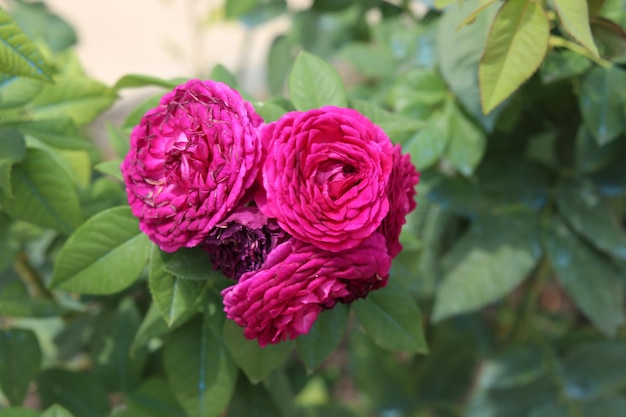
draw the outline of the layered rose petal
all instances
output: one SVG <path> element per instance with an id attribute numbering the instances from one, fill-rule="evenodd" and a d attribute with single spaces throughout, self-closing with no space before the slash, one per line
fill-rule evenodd
<path id="1" fill-rule="evenodd" d="M 333 307 L 337 302 L 351 301 L 357 298 L 356 293 L 376 285 L 376 281 L 383 281 L 388 275 L 391 259 L 387 254 L 384 237 L 376 232 L 355 248 L 339 253 L 329 252 L 302 241 L 291 239 L 279 245 L 270 253 L 262 269 L 244 274 L 236 284 L 222 291 L 227 317 L 231 319 L 244 328 L 244 335 L 249 339 L 257 338 L 260 346 L 275 343 L 307 333 L 322 310 Z"/>
<path id="2" fill-rule="evenodd" d="M 386 191 L 392 166 L 392 145 L 383 131 L 354 109 L 328 107 L 304 112 L 289 112 L 277 121 L 264 127 L 261 134 L 266 155 L 262 171 L 263 193 L 258 194 L 257 203 L 262 212 L 270 217 L 275 217 L 282 228 L 296 238 L 330 251 L 341 251 L 355 247 L 365 240 L 378 228 L 390 209 Z"/>
<path id="3" fill-rule="evenodd" d="M 222 83 L 211 81 L 191 80 L 163 96 L 158 107 L 148 111 L 131 133 L 130 150 L 121 166 L 129 202 L 134 215 L 140 219 L 140 229 L 165 251 L 172 252 L 179 248 L 197 246 L 207 235 L 209 230 L 225 218 L 226 214 L 236 206 L 255 180 L 261 155 L 261 147 L 257 129 L 263 122 L 251 105 L 242 99 L 238 92 Z"/>
<path id="4" fill-rule="evenodd" d="M 212 229 L 202 243 L 202 248 L 207 252 L 213 265 L 229 278 L 238 279 L 243 273 L 258 270 L 264 263 L 270 252 L 280 243 L 286 240 L 288 236 L 278 225 L 275 220 L 263 215 L 255 205 L 247 207 L 240 207 L 230 214 L 227 218 Z"/>
<path id="5" fill-rule="evenodd" d="M 401 252 L 402 248 L 399 238 L 402 227 L 406 222 L 406 215 L 416 208 L 416 204 L 414 198 L 416 194 L 415 188 L 419 181 L 419 174 L 410 159 L 410 155 L 406 154 L 402 155 L 400 145 L 395 145 L 393 152 L 393 168 L 390 177 L 389 186 L 387 192 L 390 203 L 390 209 L 388 214 L 383 221 L 378 231 L 385 236 L 389 255 L 393 258 Z"/>

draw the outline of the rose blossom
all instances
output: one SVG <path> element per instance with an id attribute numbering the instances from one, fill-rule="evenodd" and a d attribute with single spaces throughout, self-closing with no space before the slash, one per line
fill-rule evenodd
<path id="1" fill-rule="evenodd" d="M 256 200 L 262 212 L 270 217 L 275 217 L 282 228 L 296 238 L 330 251 L 339 251 L 355 247 L 369 236 L 378 228 L 390 208 L 386 192 L 392 165 L 392 146 L 390 140 L 381 129 L 355 110 L 335 107 L 324 107 L 303 112 L 291 112 L 263 128 L 261 137 L 266 155 L 262 170 L 262 181 L 265 193 L 259 193 Z"/>
<path id="2" fill-rule="evenodd" d="M 393 258 L 401 252 L 402 248 L 399 238 L 402 227 L 406 222 L 406 215 L 416 208 L 416 203 L 414 199 L 416 193 L 415 187 L 419 182 L 420 176 L 411 161 L 409 153 L 402 155 L 400 145 L 395 145 L 393 152 L 393 168 L 390 177 L 389 186 L 387 192 L 390 203 L 390 209 L 388 214 L 383 221 L 378 231 L 385 236 L 389 255 Z"/>
<path id="3" fill-rule="evenodd" d="M 165 251 L 172 252 L 179 248 L 196 246 L 205 238 L 211 228 L 223 220 L 226 214 L 236 206 L 255 180 L 261 153 L 257 128 L 263 122 L 250 104 L 242 99 L 238 92 L 222 83 L 211 81 L 190 80 L 162 97 L 159 106 L 148 111 L 131 133 L 130 150 L 121 166 L 129 202 L 134 215 L 140 219 L 140 229 Z"/>
<path id="4" fill-rule="evenodd" d="M 269 253 L 280 243 L 285 240 L 288 236 L 278 225 L 274 219 L 270 219 L 262 214 L 256 206 L 238 208 L 223 221 L 216 225 L 202 243 L 202 248 L 209 253 L 210 260 L 216 269 L 220 269 L 225 276 L 237 280 L 243 273 L 257 270 L 263 265 Z"/>
<path id="5" fill-rule="evenodd" d="M 227 317 L 231 319 L 244 328 L 244 336 L 249 339 L 257 338 L 261 347 L 303 334 L 308 332 L 321 311 L 332 307 L 338 302 L 351 301 L 357 297 L 349 290 L 372 286 L 373 281 L 385 279 L 388 275 L 391 259 L 387 254 L 384 237 L 378 233 L 374 233 L 357 247 L 347 251 L 337 253 L 323 250 L 313 245 L 293 238 L 277 246 L 269 255 L 264 266 L 258 271 L 245 273 L 236 284 L 222 291 Z"/>

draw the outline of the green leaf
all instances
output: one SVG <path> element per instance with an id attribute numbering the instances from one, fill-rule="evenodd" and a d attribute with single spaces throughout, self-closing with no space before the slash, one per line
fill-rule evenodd
<path id="1" fill-rule="evenodd" d="M 41 91 L 42 85 L 41 81 L 16 76 L 12 76 L 0 73 L 0 109 L 5 109 L 18 107 L 24 105 L 34 98 Z"/>
<path id="2" fill-rule="evenodd" d="M 30 382 L 38 375 L 42 359 L 42 355 L 38 340 L 34 332 L 30 330 L 20 329 L 11 329 L 7 330 L 0 330 L 0 372 L 0 387 L 2 391 L 12 405 L 21 405 L 27 393 Z"/>
<path id="3" fill-rule="evenodd" d="M 282 92 L 285 81 L 294 59 L 293 56 L 291 40 L 285 35 L 282 34 L 275 37 L 269 50 L 267 67 L 267 84 L 272 95 L 278 95 Z"/>
<path id="4" fill-rule="evenodd" d="M 309 53 L 302 51 L 296 58 L 289 75 L 288 83 L 289 93 L 292 101 L 297 110 L 304 111 L 317 108 L 328 105 L 332 105 L 340 107 L 347 107 L 347 97 L 345 88 L 342 80 L 338 72 L 328 63 L 322 59 Z"/>
<path id="5" fill-rule="evenodd" d="M 467 16 L 482 3 L 478 0 L 464 0 L 462 6 L 454 5 L 445 10 L 444 14 L 438 25 L 437 40 L 437 45 L 439 64 L 442 76 L 454 94 L 468 112 L 489 132 L 493 130 L 496 121 L 505 106 L 499 106 L 487 115 L 483 115 L 478 78 L 478 68 L 492 19 L 498 9 L 497 5 L 492 5 L 479 14 L 473 24 L 464 27 L 457 31 L 454 30 Z"/>
<path id="6" fill-rule="evenodd" d="M 565 30 L 576 40 L 590 51 L 594 56 L 599 57 L 598 50 L 594 42 L 589 23 L 589 17 L 587 0 L 553 0 L 554 5 Z"/>
<path id="7" fill-rule="evenodd" d="M 41 403 L 43 407 L 49 407 L 55 404 L 61 405 L 76 416 L 85 417 L 104 417 L 109 415 L 109 407 L 107 394 L 93 373 L 83 372 L 74 372 L 58 369 L 50 369 L 41 373 L 38 379 L 38 387 Z"/>
<path id="8" fill-rule="evenodd" d="M 210 261 L 208 253 L 200 248 L 181 248 L 172 254 L 172 256 L 167 258 L 163 265 L 163 269 L 170 274 L 178 278 L 190 280 L 204 281 L 223 277 L 222 273 L 215 270 Z"/>
<path id="9" fill-rule="evenodd" d="M 139 231 L 137 218 L 133 216 L 129 207 L 123 206 L 112 208 L 97 214 L 84 223 L 67 241 L 58 255 L 50 285 L 68 291 L 93 294 L 112 294 L 127 288 L 137 279 L 148 259 L 152 245 L 146 236 Z"/>
<path id="10" fill-rule="evenodd" d="M 57 15 L 51 12 L 43 2 L 20 2 L 13 3 L 11 13 L 17 23 L 31 39 L 38 41 L 45 41 L 47 45 L 54 52 L 59 52 L 77 43 L 77 35 L 73 28 L 65 21 Z"/>
<path id="11" fill-rule="evenodd" d="M 471 175 L 482 159 L 486 149 L 486 138 L 485 133 L 470 120 L 467 118 L 459 107 L 453 104 L 450 112 L 445 113 L 448 115 L 447 126 L 449 138 L 449 143 L 446 152 L 446 157 L 452 164 L 456 168 L 462 173 L 467 176 Z"/>
<path id="12" fill-rule="evenodd" d="M 329 355 L 335 351 L 343 339 L 345 334 L 348 321 L 348 309 L 344 306 L 339 304 L 329 310 L 325 310 L 320 314 L 308 333 L 300 336 L 296 340 L 298 351 L 309 373 L 312 373 Z"/>
<path id="13" fill-rule="evenodd" d="M 559 209 L 563 216 L 575 230 L 589 239 L 598 248 L 615 256 L 626 259 L 626 235 L 620 223 L 618 215 L 612 211 L 608 202 L 598 192 L 591 181 L 570 180 L 560 185 L 557 191 L 557 201 Z"/>
<path id="14" fill-rule="evenodd" d="M 444 81 L 436 71 L 430 69 L 418 68 L 412 68 L 406 72 L 390 87 L 387 99 L 391 106 L 397 111 L 412 116 L 416 113 L 413 109 L 418 109 L 424 107 L 431 109 L 445 100 L 449 93 Z"/>
<path id="15" fill-rule="evenodd" d="M 567 50 L 559 50 L 551 49 L 543 62 L 539 72 L 543 83 L 546 84 L 553 83 L 562 80 L 580 76 L 588 70 L 592 65 L 592 61 L 585 57 L 577 53 Z"/>
<path id="16" fill-rule="evenodd" d="M 138 330 L 141 322 L 140 313 L 132 299 L 126 297 L 119 305 L 115 311 L 110 314 L 102 314 L 91 337 L 91 351 L 94 364 L 94 373 L 108 392 L 120 392 L 127 393 L 138 385 L 147 357 L 147 350 L 136 350 L 131 357 L 130 351 L 134 337 Z"/>
<path id="17" fill-rule="evenodd" d="M 112 123 L 105 122 L 105 126 L 109 140 L 119 159 L 124 158 L 129 151 L 130 145 L 130 132 L 126 131 L 129 129 L 124 130 L 120 128 L 115 127 Z"/>
<path id="18" fill-rule="evenodd" d="M 26 145 L 23 136 L 19 131 L 11 129 L 0 129 L 0 188 L 8 197 L 12 198 L 13 196 L 11 185 L 11 171 L 14 164 L 23 160 L 26 153 Z"/>
<path id="19" fill-rule="evenodd" d="M 57 404 L 55 404 L 47 409 L 42 413 L 40 417 L 74 417 L 74 415 L 67 410 L 61 406 Z"/>
<path id="20" fill-rule="evenodd" d="M 100 172 L 111 176 L 123 182 L 124 180 L 120 168 L 122 161 L 121 159 L 113 160 L 102 162 L 94 166 L 94 169 Z"/>
<path id="21" fill-rule="evenodd" d="M 382 128 L 394 143 L 401 143 L 412 134 L 421 129 L 427 124 L 423 121 L 414 119 L 400 114 L 394 114 L 376 105 L 364 100 L 354 99 L 350 101 L 350 107 L 358 111 L 375 124 Z"/>
<path id="22" fill-rule="evenodd" d="M 163 94 L 159 93 L 147 99 L 134 109 L 130 113 L 123 123 L 121 127 L 122 129 L 127 128 L 131 128 L 139 124 L 142 118 L 146 112 L 154 108 L 158 107 Z M 118 153 L 119 156 L 124 156 L 126 152 L 122 153 Z"/>
<path id="23" fill-rule="evenodd" d="M 30 222 L 42 227 L 50 228 L 69 235 L 82 221 L 82 215 L 77 192 L 65 170 L 54 161 L 46 152 L 36 149 L 27 149 L 25 160 L 13 166 L 11 177 L 11 188 L 15 197 L 11 198 L 0 193 L 0 205 L 7 214 L 13 218 Z"/>
<path id="24" fill-rule="evenodd" d="M 26 36 L 8 13 L 0 8 L 0 72 L 11 75 L 17 75 L 45 81 L 51 81 L 52 71 L 33 42 Z"/>
<path id="25" fill-rule="evenodd" d="M 550 30 L 549 20 L 543 8 L 538 4 L 529 0 L 508 2 L 504 3 L 498 12 L 493 22 L 485 45 L 485 49 L 479 65 L 479 79 L 483 112 L 487 114 L 523 84 L 537 69 L 546 55 Z"/>
<path id="26" fill-rule="evenodd" d="M 626 72 L 618 67 L 614 66 L 607 68 L 597 66 L 592 69 L 583 80 L 580 91 L 579 101 L 584 123 L 601 146 L 608 143 L 616 138 L 625 128 L 623 109 L 623 93 L 626 89 Z"/>
<path id="27" fill-rule="evenodd" d="M 287 111 L 285 108 L 273 102 L 269 101 L 263 102 L 255 102 L 254 107 L 257 113 L 264 119 L 265 123 L 268 123 L 279 120 Z"/>
<path id="28" fill-rule="evenodd" d="M 444 118 L 440 115 L 436 115 L 429 120 L 428 125 L 414 135 L 408 140 L 404 150 L 411 155 L 411 161 L 418 171 L 426 169 L 434 164 L 444 155 L 448 142 L 447 126 Z"/>
<path id="29" fill-rule="evenodd" d="M 115 92 L 99 82 L 91 79 L 72 75 L 65 75 L 54 79 L 54 84 L 46 84 L 39 95 L 26 106 L 34 120 L 61 118 L 68 117 L 78 126 L 84 125 L 92 121 L 113 104 L 116 99 Z"/>
<path id="30" fill-rule="evenodd" d="M 128 408 L 129 416 L 136 417 L 187 417 L 187 415 L 178 403 L 166 381 L 157 377 L 151 377 L 144 381 L 138 389 L 128 395 Z"/>
<path id="31" fill-rule="evenodd" d="M 394 57 L 390 50 L 364 42 L 352 42 L 341 48 L 340 55 L 350 62 L 357 72 L 367 77 L 379 78 L 394 74 L 396 65 Z"/>
<path id="32" fill-rule="evenodd" d="M 272 398 L 265 387 L 261 384 L 252 384 L 245 379 L 247 378 L 239 377 L 235 392 L 227 413 L 228 417 L 278 417 L 283 416 L 275 401 Z"/>
<path id="33" fill-rule="evenodd" d="M 617 391 L 626 386 L 626 344 L 622 341 L 594 341 L 584 343 L 569 353 L 562 363 L 562 372 L 565 384 L 565 392 L 570 398 L 587 400 L 591 398 L 596 398 Z"/>
<path id="34" fill-rule="evenodd" d="M 459 4 L 463 2 L 463 0 L 434 0 L 433 2 L 436 8 L 441 9 L 442 9 L 454 3 L 458 3 Z"/>
<path id="35" fill-rule="evenodd" d="M 361 324 L 365 329 L 369 337 L 379 346 L 388 350 L 398 350 L 422 353 L 427 353 L 428 349 L 423 332 L 421 313 L 413 297 L 401 286 L 391 280 L 386 287 L 372 292 L 364 299 L 359 300 L 352 304 Z"/>
<path id="36" fill-rule="evenodd" d="M 433 321 L 439 321 L 452 316 L 476 310 L 502 298 L 510 292 L 530 273 L 537 263 L 541 254 L 539 246 L 538 219 L 532 214 L 510 214 L 499 216 L 483 216 L 473 223 L 470 229 L 452 248 L 444 260 L 445 275 L 438 290 L 433 315 Z"/>
<path id="37" fill-rule="evenodd" d="M 32 136 L 49 146 L 60 149 L 77 150 L 81 150 L 92 149 L 92 145 L 86 140 L 80 137 L 79 133 L 71 119 L 67 118 L 56 119 L 29 121 L 12 122 L 4 124 L 0 124 L 0 127 L 16 129 L 26 136 Z"/>
<path id="38" fill-rule="evenodd" d="M 224 345 L 220 335 L 217 335 L 211 327 L 211 316 L 190 321 L 172 333 L 165 343 L 164 352 L 164 364 L 169 383 L 176 397 L 190 417 L 218 417 L 224 412 L 234 391 L 237 374 L 237 368 Z"/>
<path id="39" fill-rule="evenodd" d="M 196 301 L 204 286 L 204 282 L 183 279 L 172 275 L 164 269 L 164 265 L 173 258 L 175 254 L 166 253 L 159 250 L 157 246 L 153 245 L 150 263 L 149 280 L 149 286 L 154 302 L 168 325 L 171 326 L 178 320 L 185 315 L 196 305 Z"/>
<path id="40" fill-rule="evenodd" d="M 187 81 L 185 78 L 177 78 L 169 80 L 164 80 L 153 76 L 137 74 L 128 74 L 119 79 L 112 88 L 112 89 L 117 91 L 122 89 L 152 86 L 162 87 L 170 90 Z"/>
<path id="41" fill-rule="evenodd" d="M 573 301 L 598 329 L 607 335 L 613 336 L 624 322 L 624 285 L 615 269 L 605 260 L 572 233 L 567 227 L 563 221 L 556 217 L 551 222 L 548 228 L 545 246 L 551 263 L 562 286 Z"/>
<path id="42" fill-rule="evenodd" d="M 0 409 L 0 417 L 40 417 L 41 413 L 40 411 L 32 409 L 17 407 L 8 407 L 10 408 Z"/>
<path id="43" fill-rule="evenodd" d="M 224 324 L 223 331 L 224 343 L 236 364 L 244 371 L 251 383 L 256 384 L 264 379 L 273 371 L 282 365 L 288 358 L 293 348 L 293 344 L 290 340 L 276 344 L 271 344 L 261 349 L 256 340 L 247 340 L 243 334 L 243 328 L 239 327 L 233 320 L 226 320 Z"/>

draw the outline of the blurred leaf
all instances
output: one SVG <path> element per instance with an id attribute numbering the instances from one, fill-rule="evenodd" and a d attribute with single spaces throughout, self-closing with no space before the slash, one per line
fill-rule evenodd
<path id="1" fill-rule="evenodd" d="M 42 88 L 42 84 L 40 81 L 27 78 L 23 78 L 18 76 L 13 76 L 0 73 L 0 109 L 14 108 L 24 105 L 38 95 Z"/>
<path id="2" fill-rule="evenodd" d="M 479 64 L 479 79 L 483 112 L 487 114 L 522 85 L 537 69 L 543 60 L 547 50 L 550 27 L 547 15 L 539 4 L 527 0 L 504 3 L 496 15 L 488 35 L 484 52 Z"/>
<path id="3" fill-rule="evenodd" d="M 29 2 L 17 1 L 12 4 L 13 7 L 12 14 L 15 20 L 18 24 L 31 39 L 45 41 L 53 52 L 59 52 L 77 43 L 77 35 L 73 28 L 59 16 L 51 12 L 43 2 Z"/>
<path id="4" fill-rule="evenodd" d="M 279 16 L 287 10 L 287 5 L 286 0 L 257 0 L 257 3 L 253 9 L 241 16 L 239 18 L 242 23 L 249 28 L 253 28 Z"/>
<path id="5" fill-rule="evenodd" d="M 11 129 L 0 129 L 0 188 L 9 198 L 13 198 L 13 195 L 11 187 L 11 171 L 14 164 L 20 162 L 24 159 L 26 152 L 26 145 L 23 136 L 19 131 Z"/>
<path id="6" fill-rule="evenodd" d="M 171 90 L 188 80 L 184 78 L 178 78 L 167 80 L 147 75 L 135 74 L 128 74 L 119 79 L 112 88 L 115 91 L 128 88 L 133 88 L 149 86 L 153 86 L 162 87 L 166 89 Z"/>
<path id="7" fill-rule="evenodd" d="M 236 364 L 240 367 L 249 379 L 251 383 L 256 384 L 264 379 L 273 371 L 283 364 L 289 356 L 293 348 L 293 343 L 289 341 L 268 345 L 264 348 L 260 348 L 256 340 L 247 340 L 243 334 L 243 328 L 239 327 L 233 320 L 226 320 L 223 329 L 223 336 L 225 345 Z"/>
<path id="8" fill-rule="evenodd" d="M 366 298 L 356 301 L 352 305 L 361 324 L 365 329 L 368 336 L 379 346 L 388 350 L 398 350 L 421 353 L 428 353 L 428 348 L 423 331 L 422 317 L 415 300 L 403 287 L 391 280 L 386 287 L 370 292 Z"/>
<path id="9" fill-rule="evenodd" d="M 345 306 L 337 304 L 333 309 L 322 311 L 308 333 L 300 336 L 296 340 L 298 351 L 308 371 L 312 373 L 331 353 L 335 351 L 345 336 L 348 319 L 348 310 Z"/>
<path id="10" fill-rule="evenodd" d="M 3 41 L 0 45 L 0 72 L 10 75 L 15 75 L 27 77 L 44 81 L 51 81 L 52 70 L 51 69 L 35 45 L 24 33 L 9 14 L 0 8 L 0 37 Z"/>
<path id="11" fill-rule="evenodd" d="M 75 415 L 82 417 L 103 417 L 108 416 L 109 408 L 107 394 L 100 384 L 94 374 L 85 372 L 74 372 L 58 369 L 49 369 L 44 371 L 39 375 L 38 382 L 38 388 L 42 406 L 49 407 L 55 404 L 59 404 Z"/>
<path id="12" fill-rule="evenodd" d="M 595 139 L 584 125 L 581 125 L 576 135 L 575 161 L 578 172 L 585 172 L 596 171 L 605 167 L 612 162 L 619 158 L 620 154 L 620 147 L 626 149 L 621 141 L 614 141 L 605 145 L 599 145 Z"/>
<path id="13" fill-rule="evenodd" d="M 448 128 L 445 118 L 441 114 L 437 113 L 430 118 L 426 127 L 420 130 L 409 139 L 406 144 L 404 150 L 411 155 L 411 161 L 418 171 L 428 168 L 437 162 L 444 154 L 449 141 Z"/>
<path id="14" fill-rule="evenodd" d="M 4 124 L 0 124 L 0 127 L 16 129 L 26 136 L 32 136 L 51 147 L 60 149 L 79 150 L 91 149 L 94 146 L 79 136 L 79 133 L 71 119 L 67 118 L 13 122 Z"/>
<path id="15" fill-rule="evenodd" d="M 487 115 L 483 115 L 478 79 L 478 68 L 492 19 L 498 9 L 497 5 L 490 6 L 478 15 L 475 22 L 457 31 L 453 30 L 474 10 L 481 5 L 480 0 L 464 0 L 462 6 L 455 4 L 446 9 L 438 25 L 437 44 L 439 66 L 444 79 L 454 94 L 467 110 L 488 132 L 492 131 L 503 106 L 497 107 Z"/>
<path id="16" fill-rule="evenodd" d="M 14 218 L 26 221 L 67 234 L 71 233 L 82 221 L 82 216 L 77 193 L 74 187 L 63 168 L 56 163 L 46 152 L 36 149 L 27 149 L 25 160 L 13 166 L 11 177 L 11 188 L 15 198 L 10 198 L 0 192 L 0 204 L 5 212 Z"/>
<path id="17" fill-rule="evenodd" d="M 235 392 L 227 413 L 228 417 L 278 417 L 283 415 L 276 404 L 262 384 L 253 385 L 244 378 L 239 376 Z"/>
<path id="18" fill-rule="evenodd" d="M 580 76 L 584 73 L 591 67 L 592 63 L 589 59 L 577 53 L 567 50 L 556 50 L 552 49 L 547 54 L 540 68 L 539 72 L 544 85 L 562 80 Z"/>
<path id="19" fill-rule="evenodd" d="M 303 51 L 296 58 L 289 75 L 288 84 L 289 92 L 292 101 L 297 110 L 303 111 L 317 108 L 328 105 L 332 105 L 340 107 L 347 107 L 347 100 L 345 88 L 342 79 L 336 70 L 328 63 L 322 59 L 316 56 Z"/>
<path id="20" fill-rule="evenodd" d="M 148 259 L 152 244 L 144 234 L 139 231 L 137 218 L 133 216 L 128 205 L 112 208 L 99 213 L 87 220 L 67 241 L 58 255 L 50 285 L 69 291 L 92 294 L 112 294 L 128 287 L 137 279 Z"/>
<path id="21" fill-rule="evenodd" d="M 142 118 L 146 112 L 154 108 L 158 107 L 163 94 L 159 93 L 143 101 L 140 105 L 133 109 L 122 124 L 121 128 L 131 128 L 139 124 Z M 120 156 L 124 156 L 126 152 L 117 154 Z M 212 73 L 210 77 L 212 79 L 214 79 Z M 119 152 L 119 149 L 115 149 Z"/>
<path id="22" fill-rule="evenodd" d="M 200 318 L 187 323 L 172 333 L 165 343 L 164 360 L 165 370 L 168 377 L 169 384 L 174 394 L 190 417 L 217 417 L 221 415 L 229 403 L 235 387 L 237 372 L 237 368 L 224 345 L 220 335 L 215 334 L 209 322 L 210 318 L 206 316 L 204 320 Z"/>
<path id="23" fill-rule="evenodd" d="M 292 43 L 286 35 L 278 35 L 273 41 L 269 51 L 267 67 L 267 84 L 271 94 L 276 95 L 281 93 L 293 61 Z"/>
<path id="24" fill-rule="evenodd" d="M 617 392 L 626 386 L 626 343 L 622 341 L 594 341 L 585 343 L 571 351 L 563 361 L 562 366 L 565 392 L 570 398 L 587 400 L 591 398 L 597 398 L 613 392 Z"/>
<path id="25" fill-rule="evenodd" d="M 611 397 L 600 398 L 594 401 L 587 402 L 583 403 L 582 414 L 586 417 L 604 417 L 621 416 L 626 413 L 626 397 L 618 395 L 610 396 Z"/>
<path id="26" fill-rule="evenodd" d="M 160 251 L 157 246 L 153 245 L 150 259 L 149 282 L 149 287 L 154 301 L 166 323 L 170 326 L 184 315 L 195 306 L 196 301 L 204 286 L 204 282 L 183 279 L 175 276 L 164 269 L 164 265 L 175 256 L 174 254 L 166 253 Z"/>
<path id="27" fill-rule="evenodd" d="M 535 215 L 521 213 L 498 216 L 484 216 L 473 222 L 469 231 L 456 242 L 444 260 L 445 276 L 438 290 L 432 319 L 436 322 L 454 315 L 470 312 L 483 307 L 504 297 L 523 281 L 536 265 L 541 255 L 539 244 L 538 221 Z"/>
<path id="28" fill-rule="evenodd" d="M 600 55 L 617 62 L 622 62 L 626 56 L 626 32 L 622 26 L 610 20 L 598 17 L 595 17 L 591 22 L 591 31 L 600 51 Z"/>
<path id="29" fill-rule="evenodd" d="M 594 42 L 591 32 L 589 21 L 588 5 L 587 0 L 553 0 L 554 5 L 564 28 L 568 33 L 595 56 L 599 58 L 598 50 Z"/>
<path id="30" fill-rule="evenodd" d="M 388 100 L 393 108 L 397 111 L 407 114 L 414 114 L 411 110 L 416 107 L 421 106 L 426 106 L 430 108 L 435 105 L 441 103 L 449 93 L 445 84 L 437 72 L 433 70 L 421 68 L 412 68 L 398 78 L 398 80 L 389 88 Z"/>
<path id="31" fill-rule="evenodd" d="M 165 261 L 163 265 L 164 270 L 178 278 L 190 280 L 204 281 L 223 277 L 222 273 L 215 270 L 211 263 L 207 252 L 198 247 L 193 248 L 180 248 L 169 257 Z"/>
<path id="32" fill-rule="evenodd" d="M 109 122 L 105 122 L 105 126 L 109 142 L 112 146 L 115 151 L 116 155 L 121 159 L 125 157 L 129 151 L 130 145 L 129 134 L 127 133 L 128 127 L 125 131 L 121 128 L 118 128 Z"/>
<path id="33" fill-rule="evenodd" d="M 510 347 L 504 353 L 500 354 L 484 363 L 480 373 L 484 381 L 489 381 L 490 388 L 504 389 L 522 386 L 534 383 L 544 377 L 546 373 L 544 362 L 543 353 L 538 346 L 528 345 L 515 345 Z"/>
<path id="34" fill-rule="evenodd" d="M 17 407 L 9 407 L 11 408 L 0 409 L 0 417 L 40 417 L 41 413 L 40 411 L 32 409 Z"/>
<path id="35" fill-rule="evenodd" d="M 352 99 L 350 102 L 350 107 L 358 111 L 375 124 L 382 128 L 394 143 L 402 143 L 404 139 L 425 126 L 425 122 L 401 115 L 392 113 L 378 106 L 363 100 Z"/>
<path id="36" fill-rule="evenodd" d="M 7 294 L 7 291 L 3 291 L 0 295 L 0 314 L 15 317 L 51 317 L 63 314 L 67 311 L 62 307 L 49 300 L 40 298 L 32 298 L 25 294 L 18 296 Z"/>
<path id="37" fill-rule="evenodd" d="M 141 383 L 139 388 L 128 395 L 127 399 L 129 415 L 133 417 L 187 417 L 187 415 L 178 403 L 166 381 L 158 377 L 150 377 Z"/>
<path id="38" fill-rule="evenodd" d="M 395 70 L 395 64 L 393 55 L 388 49 L 362 42 L 352 42 L 344 46 L 339 53 L 344 58 L 351 63 L 355 70 L 366 77 L 377 78 L 384 77 L 393 74 Z"/>
<path id="39" fill-rule="evenodd" d="M 74 415 L 64 408 L 59 405 L 55 404 L 47 409 L 42 413 L 40 417 L 74 417 Z"/>
<path id="40" fill-rule="evenodd" d="M 46 84 L 40 93 L 26 106 L 33 119 L 40 120 L 68 117 L 78 126 L 84 125 L 92 121 L 113 104 L 116 99 L 114 91 L 97 81 L 87 78 L 66 75 L 55 79 L 54 84 Z"/>
<path id="41" fill-rule="evenodd" d="M 355 3 L 351 0 L 314 0 L 312 7 L 314 9 L 327 12 L 337 11 L 345 9 L 353 5 Z"/>
<path id="42" fill-rule="evenodd" d="M 254 105 L 256 112 L 264 119 L 265 123 L 276 121 L 286 113 L 287 113 L 287 110 L 281 106 L 273 102 L 269 101 L 263 102 L 255 102 Z"/>
<path id="43" fill-rule="evenodd" d="M 30 382 L 37 377 L 40 369 L 42 358 L 42 353 L 36 336 L 34 332 L 30 330 L 20 329 L 0 330 L 0 372 L 0 387 L 2 391 L 12 405 L 21 405 L 26 396 Z"/>
<path id="44" fill-rule="evenodd" d="M 91 339 L 91 350 L 93 357 L 95 375 L 108 392 L 120 392 L 127 393 L 138 385 L 147 358 L 146 351 L 137 349 L 131 357 L 130 353 L 131 345 L 141 323 L 140 313 L 132 299 L 126 297 L 118 306 L 114 312 L 99 319 Z"/>
<path id="45" fill-rule="evenodd" d="M 557 201 L 559 210 L 567 222 L 578 232 L 589 239 L 592 243 L 600 249 L 615 256 L 626 259 L 626 235 L 620 222 L 619 216 L 611 210 L 609 203 L 597 191 L 591 181 L 577 180 L 569 180 L 558 187 L 557 192 Z"/>
<path id="46" fill-rule="evenodd" d="M 609 336 L 615 335 L 618 329 L 624 322 L 624 285 L 617 273 L 608 262 L 575 236 L 559 218 L 554 218 L 548 227 L 545 245 L 551 263 L 562 286 L 574 302 L 599 330 Z"/>
<path id="47" fill-rule="evenodd" d="M 124 181 L 120 168 L 122 161 L 120 158 L 115 160 L 111 160 L 100 163 L 94 166 L 94 169 L 104 174 L 110 175 L 120 181 Z"/>
<path id="48" fill-rule="evenodd" d="M 466 117 L 458 106 L 453 105 L 450 113 L 447 113 L 448 117 L 448 127 L 449 143 L 447 148 L 446 155 L 454 167 L 467 176 L 471 175 L 482 159 L 486 148 L 486 137 L 484 132 L 479 128 L 475 126 L 473 122 Z"/>
<path id="49" fill-rule="evenodd" d="M 613 140 L 624 130 L 623 99 L 622 91 L 626 91 L 626 73 L 618 67 L 605 68 L 597 66 L 592 69 L 583 80 L 580 93 L 580 107 L 585 124 L 599 143 L 603 145 Z"/>

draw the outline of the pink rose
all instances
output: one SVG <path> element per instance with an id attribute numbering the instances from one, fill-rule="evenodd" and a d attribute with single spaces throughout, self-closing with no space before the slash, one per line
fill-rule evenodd
<path id="1" fill-rule="evenodd" d="M 140 219 L 140 229 L 165 251 L 172 252 L 182 247 L 192 247 L 202 242 L 211 228 L 224 219 L 227 213 L 235 207 L 255 181 L 261 156 L 261 148 L 257 129 L 263 121 L 250 104 L 242 99 L 238 92 L 222 83 L 211 81 L 191 80 L 163 96 L 158 107 L 147 112 L 131 134 L 130 150 L 121 166 L 129 202 L 134 215 Z"/>
<path id="2" fill-rule="evenodd" d="M 390 177 L 389 186 L 387 192 L 390 203 L 390 209 L 388 214 L 383 221 L 378 231 L 385 236 L 389 254 L 393 259 L 401 252 L 402 248 L 399 238 L 402 227 L 406 222 L 406 215 L 416 208 L 416 203 L 414 199 L 416 193 L 415 187 L 419 182 L 420 176 L 410 159 L 410 154 L 402 155 L 400 145 L 394 146 L 393 161 L 393 168 Z"/>
<path id="3" fill-rule="evenodd" d="M 346 108 L 324 107 L 304 112 L 291 112 L 263 128 L 261 135 L 266 154 L 262 170 L 262 181 L 265 192 L 257 194 L 257 203 L 262 212 L 268 216 L 276 218 L 281 227 L 296 238 L 333 252 L 353 248 L 369 237 L 380 225 L 390 208 L 386 192 L 393 161 L 391 142 L 381 129 L 355 110 Z"/>
<path id="4" fill-rule="evenodd" d="M 291 239 L 277 246 L 269 255 L 264 266 L 259 271 L 244 273 L 238 283 L 222 291 L 227 317 L 231 319 L 244 328 L 244 336 L 249 339 L 257 338 L 261 347 L 295 337 L 308 332 L 321 311 L 332 307 L 338 302 L 351 301 L 358 297 L 349 290 L 354 289 L 370 288 L 377 281 L 383 281 L 388 275 L 391 259 L 387 254 L 384 237 L 376 232 L 354 249 L 339 253 L 326 251 L 305 242 Z"/>

